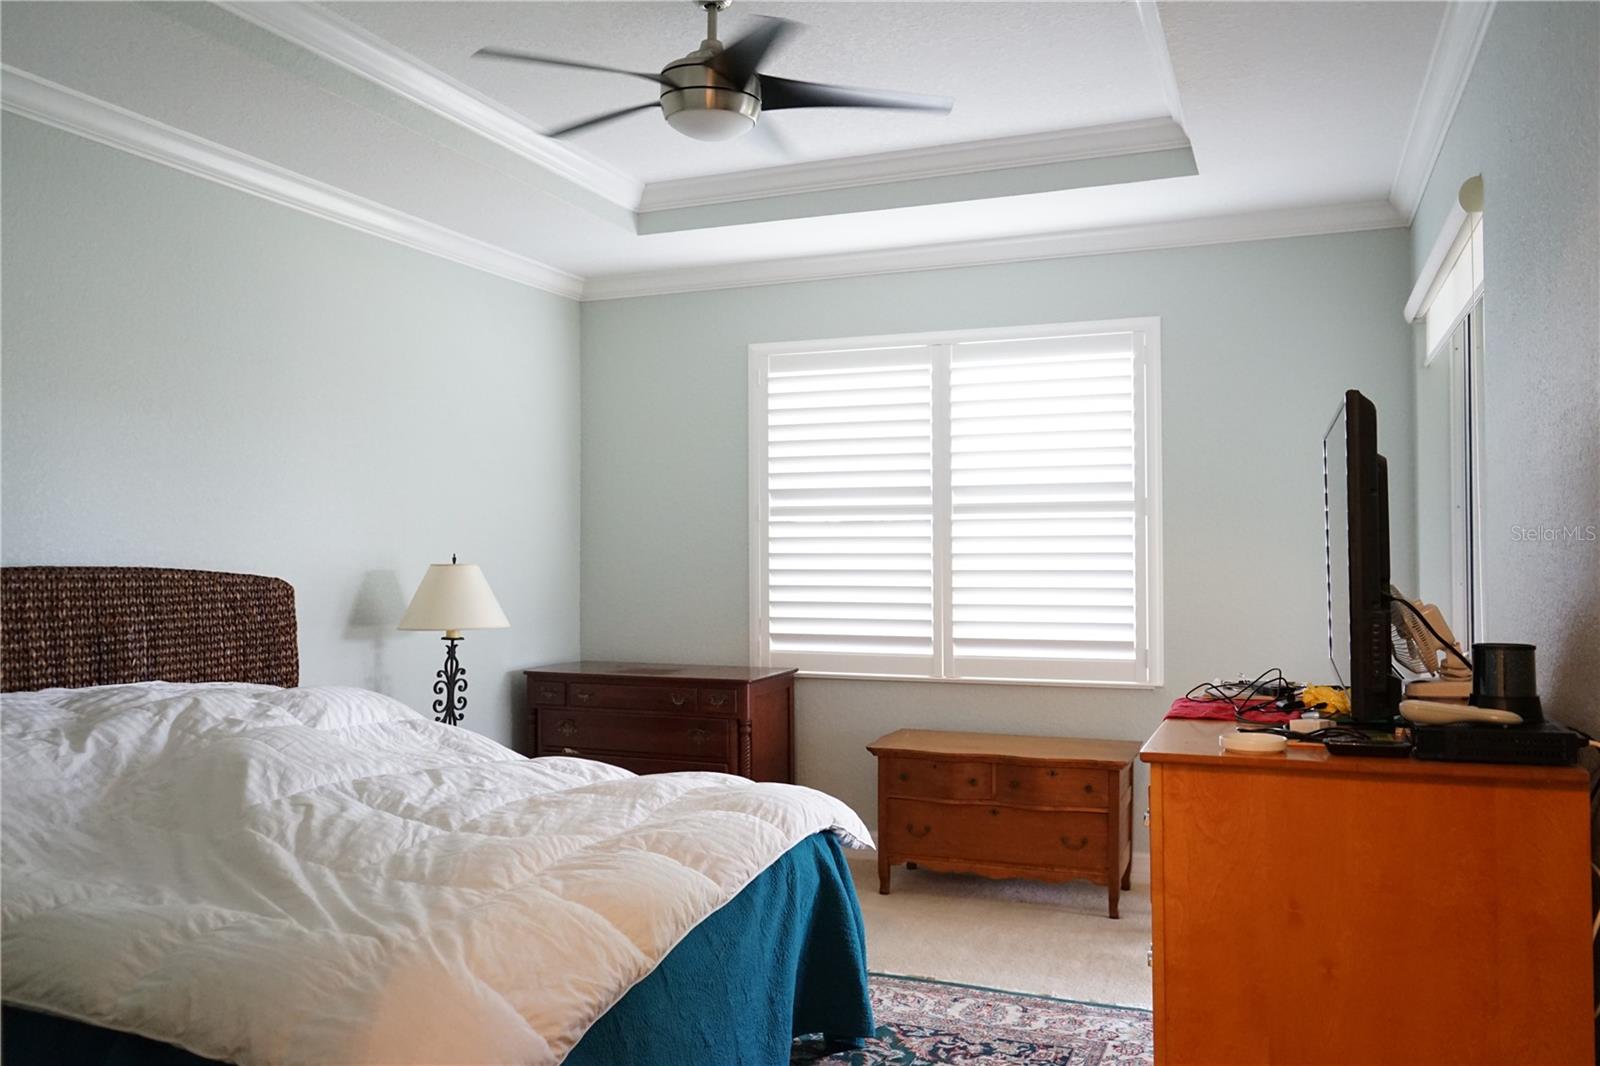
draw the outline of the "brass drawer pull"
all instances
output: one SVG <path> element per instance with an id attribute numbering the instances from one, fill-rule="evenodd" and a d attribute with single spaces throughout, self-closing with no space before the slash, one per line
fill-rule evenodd
<path id="1" fill-rule="evenodd" d="M 1092 783 L 1093 782 L 1084 784 L 1083 792 L 1091 794 L 1094 792 L 1094 787 Z"/>
<path id="2" fill-rule="evenodd" d="M 707 697 L 708 704 L 712 707 L 722 707 L 727 703 L 728 693 L 710 693 Z"/>
<path id="3" fill-rule="evenodd" d="M 1071 842 L 1069 838 L 1061 835 L 1060 840 L 1061 844 L 1069 850 L 1081 850 L 1087 846 L 1089 840 L 1086 836 L 1078 838 L 1076 843 Z"/>
<path id="4" fill-rule="evenodd" d="M 974 777 L 968 778 L 967 783 L 970 787 L 975 787 L 978 783 L 978 779 Z"/>
<path id="5" fill-rule="evenodd" d="M 913 823 L 907 823 L 906 828 L 907 833 L 911 836 L 919 839 L 927 836 L 931 831 L 931 825 L 924 825 L 920 833 L 916 831 Z"/>
<path id="6" fill-rule="evenodd" d="M 681 692 L 674 691 L 669 694 L 670 701 L 675 706 L 682 707 L 687 701 L 687 696 Z"/>
<path id="7" fill-rule="evenodd" d="M 575 691 L 574 698 L 579 702 L 586 703 L 590 701 L 592 693 L 586 690 L 579 689 Z"/>
<path id="8" fill-rule="evenodd" d="M 578 732 L 578 728 L 574 720 L 569 718 L 561 721 L 557 727 L 557 732 L 564 737 L 569 737 L 573 736 Z"/>
<path id="9" fill-rule="evenodd" d="M 579 750 L 569 747 L 563 747 L 562 752 L 564 755 L 577 756 L 582 754 Z"/>
<path id="10" fill-rule="evenodd" d="M 691 729 L 688 735 L 690 740 L 693 745 L 698 746 L 704 745 L 711 735 L 706 729 L 696 727 Z"/>
<path id="11" fill-rule="evenodd" d="M 556 688 L 547 686 L 540 690 L 540 699 L 544 702 L 554 702 L 558 701 L 560 697 L 560 691 Z"/>
<path id="12" fill-rule="evenodd" d="M 909 780 L 909 774 L 906 772 L 901 772 L 898 776 L 900 781 L 905 782 Z"/>

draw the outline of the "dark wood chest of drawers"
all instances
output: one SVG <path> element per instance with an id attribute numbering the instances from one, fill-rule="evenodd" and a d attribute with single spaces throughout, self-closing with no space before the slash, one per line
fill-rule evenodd
<path id="1" fill-rule="evenodd" d="M 795 670 L 785 669 L 574 661 L 526 671 L 529 755 L 576 755 L 617 765 L 638 773 L 702 770 L 738 774 L 755 780 L 793 782 L 794 773 L 793 712 Z"/>

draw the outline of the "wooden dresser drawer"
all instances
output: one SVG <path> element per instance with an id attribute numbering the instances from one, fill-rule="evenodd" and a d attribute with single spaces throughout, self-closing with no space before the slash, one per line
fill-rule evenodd
<path id="1" fill-rule="evenodd" d="M 698 693 L 698 708 L 700 712 L 711 714 L 734 714 L 740 710 L 740 692 L 734 689 L 722 688 L 699 688 Z"/>
<path id="2" fill-rule="evenodd" d="M 555 706 L 565 705 L 566 701 L 566 684 L 559 682 L 532 682 L 529 686 L 530 701 L 536 705 Z"/>
<path id="3" fill-rule="evenodd" d="M 584 755 L 590 752 L 637 753 L 644 755 L 681 757 L 703 762 L 726 763 L 732 758 L 734 723 L 724 719 L 615 711 L 574 710 L 541 713 L 540 735 L 541 749 L 572 749 Z"/>
<path id="4" fill-rule="evenodd" d="M 645 710 L 680 710 L 693 711 L 696 707 L 696 691 L 693 687 L 583 683 L 574 683 L 569 686 L 570 702 L 572 706 L 584 708 L 619 708 Z"/>
<path id="5" fill-rule="evenodd" d="M 671 759 L 631 754 L 608 753 L 594 756 L 595 760 L 620 767 L 638 774 L 649 774 L 694 771 L 729 773 L 735 772 L 726 763 Z M 544 746 L 539 754 L 543 756 L 561 756 L 588 757 L 581 750 L 557 746 Z"/>
<path id="6" fill-rule="evenodd" d="M 986 762 L 932 760 L 909 758 L 886 758 L 884 762 L 884 786 L 888 795 L 914 798 L 983 800 L 993 797 L 995 767 Z"/>
<path id="7" fill-rule="evenodd" d="M 887 801 L 887 823 L 879 826 L 879 835 L 893 854 L 936 860 L 942 858 L 970 862 L 991 862 L 1039 868 L 1063 868 L 1102 872 L 1106 865 L 1107 819 L 1099 814 L 1032 810 L 985 804 L 961 805 L 895 798 Z"/>
<path id="8" fill-rule="evenodd" d="M 1006 802 L 1046 806 L 1095 808 L 1103 809 L 1116 799 L 1109 794 L 1108 774 L 1102 770 L 1050 767 L 1010 764 L 997 767 L 995 798 Z"/>

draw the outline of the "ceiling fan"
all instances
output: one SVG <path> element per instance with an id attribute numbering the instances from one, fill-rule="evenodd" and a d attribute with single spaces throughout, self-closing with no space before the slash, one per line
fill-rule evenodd
<path id="1" fill-rule="evenodd" d="M 698 49 L 667 64 L 659 74 L 625 69 L 496 47 L 481 47 L 473 56 L 622 74 L 659 84 L 659 100 L 596 115 L 551 131 L 550 136 L 559 137 L 657 107 L 675 130 L 697 140 L 716 141 L 731 139 L 752 129 L 763 111 L 818 107 L 860 107 L 949 113 L 954 101 L 944 97 L 856 88 L 787 79 L 759 72 L 759 67 L 780 43 L 798 28 L 798 24 L 782 18 L 765 18 L 756 29 L 725 45 L 717 37 L 717 14 L 728 7 L 732 0 L 694 0 L 706 13 L 708 34 Z"/>

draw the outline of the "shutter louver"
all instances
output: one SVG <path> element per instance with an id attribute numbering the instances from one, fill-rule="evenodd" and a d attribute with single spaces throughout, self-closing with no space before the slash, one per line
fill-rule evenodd
<path id="1" fill-rule="evenodd" d="M 933 350 L 922 347 L 773 356 L 768 364 L 766 396 L 766 637 L 771 661 L 806 668 L 929 677 L 934 671 L 936 646 L 933 559 Z"/>
<path id="2" fill-rule="evenodd" d="M 952 347 L 950 377 L 951 515 L 950 676 L 1119 678 L 1139 660 L 1137 533 L 1135 366 L 1133 334 L 1123 333 L 956 344 Z"/>

